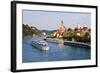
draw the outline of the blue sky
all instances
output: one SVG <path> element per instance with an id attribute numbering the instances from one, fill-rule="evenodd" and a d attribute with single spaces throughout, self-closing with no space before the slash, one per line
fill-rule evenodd
<path id="1" fill-rule="evenodd" d="M 23 24 L 28 24 L 28 25 L 36 27 L 40 30 L 54 30 L 58 29 L 58 27 L 62 20 L 63 20 L 64 24 L 66 28 L 73 28 L 77 27 L 77 24 L 80 24 L 81 27 L 85 26 L 90 27 L 91 25 L 91 14 L 89 13 L 85 13 L 71 12 L 61 12 L 47 11 L 37 11 L 27 10 L 23 10 Z"/>

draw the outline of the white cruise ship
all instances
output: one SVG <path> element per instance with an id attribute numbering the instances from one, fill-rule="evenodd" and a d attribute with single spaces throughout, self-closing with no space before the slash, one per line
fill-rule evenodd
<path id="1" fill-rule="evenodd" d="M 48 51 L 50 47 L 49 46 L 47 42 L 43 40 L 33 40 L 32 43 L 33 46 L 39 49 L 44 51 Z"/>

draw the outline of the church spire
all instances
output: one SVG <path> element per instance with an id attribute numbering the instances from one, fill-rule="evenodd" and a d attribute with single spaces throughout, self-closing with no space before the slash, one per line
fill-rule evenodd
<path id="1" fill-rule="evenodd" d="M 63 19 L 61 22 L 62 26 L 63 24 Z"/>
<path id="2" fill-rule="evenodd" d="M 80 28 L 80 25 L 78 21 L 77 24 L 77 28 Z"/>

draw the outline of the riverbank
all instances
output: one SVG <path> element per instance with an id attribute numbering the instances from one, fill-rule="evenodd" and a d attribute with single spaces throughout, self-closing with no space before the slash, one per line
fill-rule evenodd
<path id="1" fill-rule="evenodd" d="M 48 41 L 54 43 L 60 43 L 66 45 L 77 47 L 90 48 L 91 48 L 90 44 L 79 42 L 69 41 L 65 41 L 61 39 L 52 38 L 54 39 L 50 38 L 47 38 Z"/>

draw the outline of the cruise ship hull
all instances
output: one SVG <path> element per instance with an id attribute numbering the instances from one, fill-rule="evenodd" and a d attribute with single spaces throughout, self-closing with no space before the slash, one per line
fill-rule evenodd
<path id="1" fill-rule="evenodd" d="M 32 45 L 37 48 L 43 51 L 48 51 L 49 50 L 49 46 L 48 45 L 44 45 L 40 44 L 35 41 L 32 41 Z"/>

